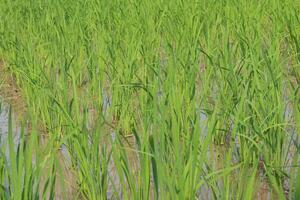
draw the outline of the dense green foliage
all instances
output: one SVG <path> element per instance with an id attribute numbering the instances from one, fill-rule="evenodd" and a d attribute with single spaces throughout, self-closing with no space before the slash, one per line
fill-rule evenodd
<path id="1" fill-rule="evenodd" d="M 256 198 L 263 185 L 267 185 L 264 193 L 273 199 L 295 198 L 297 185 L 300 191 L 300 180 L 296 181 L 299 161 L 300 106 L 300 2 L 288 0 L 201 0 L 197 1 L 189 0 L 103 0 L 79 1 L 0 0 L 0 58 L 16 79 L 27 106 L 23 119 L 22 138 L 18 148 L 14 146 L 11 128 L 8 150 L 2 147 L 2 153 L 9 151 L 9 158 L 0 156 L 0 199 L 11 199 L 55 198 L 62 193 L 66 199 L 71 198 L 67 191 L 71 186 L 73 198 L 84 199 L 246 199 Z M 60 150 L 63 146 L 66 150 L 73 181 L 66 180 Z M 113 175 L 118 177 L 118 181 L 112 182 Z M 10 127 L 14 125 L 10 119 Z"/>

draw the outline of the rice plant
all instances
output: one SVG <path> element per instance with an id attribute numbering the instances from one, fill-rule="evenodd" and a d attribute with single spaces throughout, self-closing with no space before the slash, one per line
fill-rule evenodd
<path id="1" fill-rule="evenodd" d="M 3 126 L 7 126 L 7 138 L 2 140 L 0 163 L 0 199 L 298 199 L 300 190 L 299 171 L 300 93 L 300 2 L 288 0 L 247 1 L 243 0 L 222 1 L 218 0 L 154 0 L 150 1 L 98 0 L 82 1 L 0 0 L 0 95 L 8 112 Z M 0 133 L 0 137 L 4 138 L 5 133 Z"/>

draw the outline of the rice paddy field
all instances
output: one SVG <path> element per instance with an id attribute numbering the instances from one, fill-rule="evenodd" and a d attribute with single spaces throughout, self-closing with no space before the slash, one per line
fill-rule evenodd
<path id="1" fill-rule="evenodd" d="M 197 199 L 300 199 L 300 18 L 300 0 L 294 0 L 119 0 L 33 0 L 0 0 L 0 199 L 28 200 L 35 199 L 85 199 L 89 200 L 112 199 L 178 200 Z"/>

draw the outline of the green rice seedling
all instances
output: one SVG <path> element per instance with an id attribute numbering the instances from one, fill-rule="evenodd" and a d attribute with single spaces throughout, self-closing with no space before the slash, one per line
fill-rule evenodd
<path id="1" fill-rule="evenodd" d="M 24 128 L 21 127 L 20 138 L 16 140 L 17 135 L 14 134 L 13 128 L 11 111 L 10 109 L 9 119 L 7 145 L 3 145 L 1 148 L 1 196 L 2 199 L 33 199 L 48 198 L 52 199 L 56 197 L 55 190 L 55 174 L 53 170 L 45 176 L 43 174 L 43 170 L 46 168 L 45 165 L 48 161 L 49 157 L 47 155 L 46 157 L 39 155 L 39 151 L 37 143 L 38 141 L 37 134 L 33 132 L 28 136 L 26 136 Z M 47 181 L 43 183 L 42 178 Z"/>
<path id="2" fill-rule="evenodd" d="M 22 119 L 33 127 L 28 137 L 25 125 L 19 145 L 14 144 L 11 137 L 10 147 L 2 152 L 9 151 L 11 160 L 0 157 L 0 180 L 3 187 L 8 180 L 10 190 L 5 189 L 5 198 L 22 198 L 23 193 L 36 195 L 41 198 L 53 198 L 62 190 L 64 194 L 63 199 L 251 199 L 260 198 L 265 188 L 265 197 L 281 199 L 294 197 L 296 193 L 299 158 L 299 22 L 299 2 L 290 0 L 244 1 L 173 0 L 131 1 L 111 0 L 93 1 L 27 1 L 21 0 L 11 1 L 3 0 L 0 4 L 0 58 L 20 93 L 27 110 Z M 32 181 L 36 185 L 34 190 L 29 186 Z M 44 178 L 44 170 L 50 173 Z"/>

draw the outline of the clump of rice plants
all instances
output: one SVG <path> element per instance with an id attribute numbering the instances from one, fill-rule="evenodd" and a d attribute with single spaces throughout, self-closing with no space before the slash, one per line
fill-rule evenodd
<path id="1" fill-rule="evenodd" d="M 2 0 L 0 7 L 0 65 L 6 72 L 1 79 L 5 87 L 0 88 L 0 94 L 6 105 L 11 105 L 12 113 L 19 117 L 9 119 L 7 145 L 1 146 L 0 169 L 0 194 L 2 199 L 58 199 L 265 199 L 298 199 L 299 192 L 300 76 L 300 2 L 288 0 L 246 1 L 171 0 L 133 1 L 112 0 L 92 1 L 48 1 Z M 16 134 L 12 127 L 20 128 L 20 139 L 17 144 L 12 140 Z"/>

